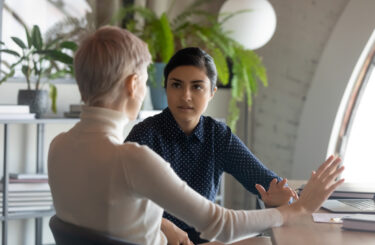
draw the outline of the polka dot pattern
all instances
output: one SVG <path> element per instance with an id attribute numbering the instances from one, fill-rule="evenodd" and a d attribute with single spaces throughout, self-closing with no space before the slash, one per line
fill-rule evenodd
<path id="1" fill-rule="evenodd" d="M 233 176 L 249 191 L 257 195 L 255 184 L 259 183 L 267 189 L 270 181 L 274 178 L 281 179 L 277 175 L 268 169 L 257 159 L 237 136 L 233 134 L 228 126 L 209 117 L 201 116 L 199 123 L 191 135 L 187 136 L 180 128 L 167 107 L 163 112 L 157 115 L 146 119 L 142 122 L 134 126 L 125 141 L 137 142 L 142 145 L 146 145 L 152 149 L 172 165 L 171 166 L 180 178 L 187 182 L 187 184 L 203 196 L 212 201 L 214 200 L 219 187 L 222 174 L 226 172 Z M 163 217 L 167 218 L 184 230 L 190 227 L 166 212 Z"/>

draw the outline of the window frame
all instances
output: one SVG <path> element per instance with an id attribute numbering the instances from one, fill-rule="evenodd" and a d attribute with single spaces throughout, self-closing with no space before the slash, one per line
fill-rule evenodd
<path id="1" fill-rule="evenodd" d="M 335 154 L 341 156 L 345 159 L 345 153 L 347 146 L 347 142 L 350 135 L 353 124 L 355 119 L 356 113 L 359 107 L 363 94 L 365 90 L 371 74 L 371 72 L 375 67 L 375 44 L 374 44 L 367 56 L 365 60 L 357 78 L 353 86 L 346 106 L 344 111 L 344 115 L 340 123 L 339 133 L 338 134 L 335 147 Z"/>

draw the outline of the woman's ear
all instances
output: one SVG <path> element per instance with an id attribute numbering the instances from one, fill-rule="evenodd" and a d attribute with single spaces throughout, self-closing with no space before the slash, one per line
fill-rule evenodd
<path id="1" fill-rule="evenodd" d="M 211 93 L 210 100 L 213 98 L 217 90 L 217 86 L 215 86 L 215 87 Z"/>
<path id="2" fill-rule="evenodd" d="M 129 75 L 125 80 L 125 85 L 126 93 L 131 97 L 133 97 L 135 94 L 136 87 L 137 85 L 138 75 L 136 74 L 131 74 L 133 75 Z"/>

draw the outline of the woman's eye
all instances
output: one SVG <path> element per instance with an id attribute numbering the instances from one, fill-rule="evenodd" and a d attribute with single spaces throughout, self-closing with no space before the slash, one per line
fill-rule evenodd
<path id="1" fill-rule="evenodd" d="M 194 89 L 199 90 L 203 89 L 204 88 L 200 85 L 194 85 L 193 87 Z"/>
<path id="2" fill-rule="evenodd" d="M 171 87 L 175 88 L 179 88 L 181 85 L 178 83 L 175 82 L 171 84 Z"/>

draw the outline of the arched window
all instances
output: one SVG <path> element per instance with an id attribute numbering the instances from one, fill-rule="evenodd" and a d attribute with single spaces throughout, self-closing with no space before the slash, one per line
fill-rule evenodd
<path id="1" fill-rule="evenodd" d="M 346 107 L 344 116 L 341 125 L 335 151 L 339 155 L 343 157 L 343 163 L 346 168 L 342 176 L 348 182 L 375 182 L 374 174 L 375 172 L 374 144 L 375 138 L 375 55 L 375 44 L 367 56 L 356 81 L 353 87 Z"/>

